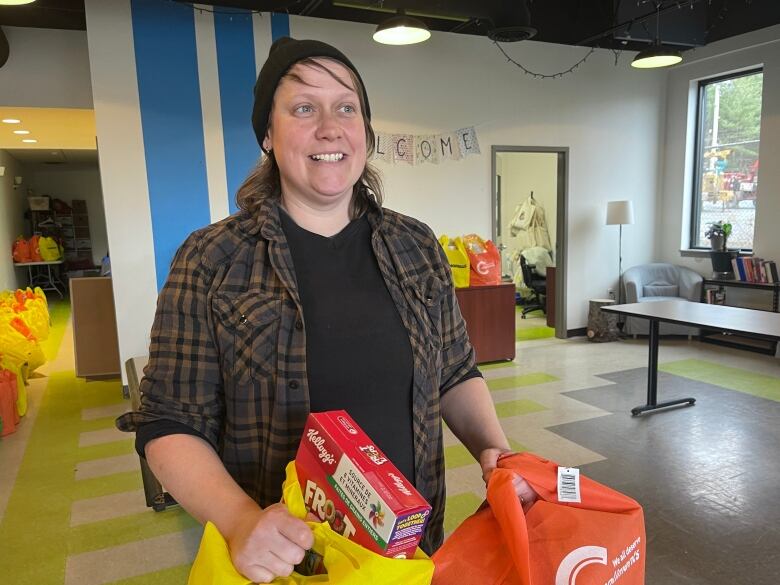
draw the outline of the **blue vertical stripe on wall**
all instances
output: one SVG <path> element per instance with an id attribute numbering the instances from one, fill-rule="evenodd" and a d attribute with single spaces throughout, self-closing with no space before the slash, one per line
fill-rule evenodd
<path id="1" fill-rule="evenodd" d="M 175 251 L 192 231 L 210 223 L 210 215 L 197 59 L 193 7 L 157 0 L 132 0 L 131 8 L 142 127 L 148 183 L 158 291 L 164 283 Z"/>
<path id="2" fill-rule="evenodd" d="M 257 161 L 261 152 L 251 125 L 251 117 L 253 102 L 253 89 L 256 78 L 252 17 L 249 11 L 214 12 L 214 20 L 222 120 L 228 195 L 231 214 L 237 210 L 235 195 L 239 187 Z"/>
<path id="3" fill-rule="evenodd" d="M 271 26 L 272 40 L 274 41 L 283 36 L 290 36 L 289 15 L 285 13 L 271 13 Z"/>

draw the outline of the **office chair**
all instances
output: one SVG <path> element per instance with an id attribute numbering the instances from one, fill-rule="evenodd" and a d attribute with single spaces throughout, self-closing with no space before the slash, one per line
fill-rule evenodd
<path id="1" fill-rule="evenodd" d="M 535 274 L 534 266 L 527 263 L 521 253 L 520 258 L 521 269 L 524 283 L 531 291 L 531 295 L 530 302 L 523 308 L 521 318 L 525 319 L 527 313 L 540 309 L 546 314 L 546 278 Z"/>

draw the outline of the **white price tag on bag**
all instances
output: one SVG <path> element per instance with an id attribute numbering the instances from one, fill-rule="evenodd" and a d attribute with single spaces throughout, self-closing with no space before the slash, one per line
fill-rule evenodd
<path id="1" fill-rule="evenodd" d="M 566 502 L 581 503 L 580 488 L 580 477 L 578 468 L 572 468 L 558 467 L 558 474 L 557 489 L 559 502 Z"/>

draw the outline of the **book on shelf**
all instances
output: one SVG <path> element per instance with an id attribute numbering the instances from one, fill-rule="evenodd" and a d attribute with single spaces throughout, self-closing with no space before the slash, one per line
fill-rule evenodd
<path id="1" fill-rule="evenodd" d="M 777 264 L 773 259 L 766 263 L 769 264 L 769 272 L 772 276 L 772 282 L 780 282 L 780 278 L 777 277 Z"/>

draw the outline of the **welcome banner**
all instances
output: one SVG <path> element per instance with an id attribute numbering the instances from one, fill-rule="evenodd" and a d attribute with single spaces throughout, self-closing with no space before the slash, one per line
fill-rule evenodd
<path id="1" fill-rule="evenodd" d="M 377 160 L 390 164 L 402 164 L 417 165 L 426 163 L 437 164 L 450 160 L 457 161 L 474 154 L 480 154 L 480 150 L 477 135 L 474 127 L 466 127 L 446 134 L 424 135 L 376 133 L 376 145 L 373 160 Z"/>

